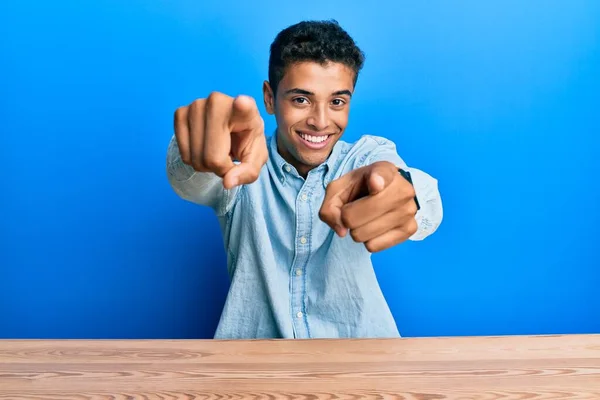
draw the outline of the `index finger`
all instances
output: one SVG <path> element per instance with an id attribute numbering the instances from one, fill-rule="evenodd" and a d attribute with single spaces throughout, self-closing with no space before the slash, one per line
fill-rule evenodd
<path id="1" fill-rule="evenodd" d="M 323 203 L 319 212 L 320 219 L 328 225 L 341 237 L 345 236 L 347 229 L 343 225 L 341 217 L 341 210 L 344 204 L 339 196 L 334 196 L 329 199 L 326 198 Z"/>
<path id="2" fill-rule="evenodd" d="M 257 122 L 260 118 L 260 114 L 255 100 L 251 96 L 240 95 L 233 100 L 232 106 L 232 110 L 229 121 L 229 127 L 232 132 L 236 132 L 243 131 L 254 128 Z"/>
<path id="3" fill-rule="evenodd" d="M 342 219 L 342 207 L 350 201 L 355 196 L 357 191 L 360 190 L 360 185 L 356 183 L 355 175 L 351 172 L 332 182 L 328 185 L 323 203 L 319 212 L 320 219 L 331 227 L 341 237 L 345 236 L 347 229 L 344 225 Z"/>

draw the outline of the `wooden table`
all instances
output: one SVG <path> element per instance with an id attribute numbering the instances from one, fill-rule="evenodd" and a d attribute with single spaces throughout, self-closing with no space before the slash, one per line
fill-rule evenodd
<path id="1" fill-rule="evenodd" d="M 0 340 L 0 399 L 67 399 L 71 400 L 140 399 L 277 399 L 410 399 L 417 400 L 468 399 L 483 400 L 600 399 L 600 335 L 566 335 L 562 336 L 535 336 L 415 338 L 368 340 L 227 341 L 205 340 Z"/>

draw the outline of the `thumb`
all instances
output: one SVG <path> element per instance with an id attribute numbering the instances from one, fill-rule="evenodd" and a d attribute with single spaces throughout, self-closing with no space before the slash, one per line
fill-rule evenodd
<path id="1" fill-rule="evenodd" d="M 382 191 L 385 187 L 385 179 L 381 175 L 376 172 L 372 172 L 369 176 L 367 180 L 367 183 L 369 194 L 373 195 L 378 193 Z"/>
<path id="2" fill-rule="evenodd" d="M 242 153 L 240 163 L 231 168 L 223 178 L 223 183 L 225 188 L 230 189 L 238 185 L 250 184 L 257 180 L 263 165 L 267 162 L 268 156 L 268 152 L 264 135 L 262 135 L 251 142 L 246 149 Z"/>
<path id="3" fill-rule="evenodd" d="M 226 189 L 231 189 L 236 186 L 251 183 L 257 179 L 256 173 L 252 167 L 248 164 L 244 163 L 240 163 L 231 168 L 223 178 L 223 184 Z"/>

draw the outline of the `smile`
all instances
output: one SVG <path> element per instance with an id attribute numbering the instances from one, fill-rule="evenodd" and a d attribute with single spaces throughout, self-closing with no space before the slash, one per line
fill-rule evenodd
<path id="1" fill-rule="evenodd" d="M 327 135 L 312 135 L 301 132 L 297 132 L 298 136 L 301 138 L 303 143 L 308 147 L 312 149 L 320 149 L 326 147 L 332 135 L 331 134 Z"/>

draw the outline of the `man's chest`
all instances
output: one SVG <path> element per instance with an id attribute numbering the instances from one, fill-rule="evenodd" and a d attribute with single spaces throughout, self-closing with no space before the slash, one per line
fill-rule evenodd
<path id="1" fill-rule="evenodd" d="M 234 219 L 235 229 L 249 246 L 256 247 L 264 254 L 270 253 L 279 262 L 288 265 L 296 259 L 319 262 L 334 257 L 339 261 L 359 255 L 363 256 L 364 248 L 349 237 L 339 238 L 332 229 L 320 219 L 319 215 L 325 196 L 325 188 L 322 180 L 311 179 L 310 175 L 307 179 L 298 178 L 288 179 L 283 183 L 267 177 L 247 187 L 236 207 Z"/>

